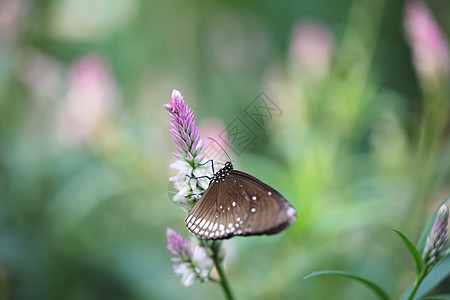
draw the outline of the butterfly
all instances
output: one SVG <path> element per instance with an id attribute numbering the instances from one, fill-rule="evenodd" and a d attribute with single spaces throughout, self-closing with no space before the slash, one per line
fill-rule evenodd
<path id="1" fill-rule="evenodd" d="M 244 172 L 234 170 L 231 162 L 226 162 L 224 167 L 214 174 L 207 189 L 185 219 L 185 224 L 189 231 L 199 237 L 207 239 L 227 239 L 235 236 L 266 235 L 276 234 L 291 225 L 296 220 L 296 211 L 286 199 L 277 191 L 254 177 Z"/>

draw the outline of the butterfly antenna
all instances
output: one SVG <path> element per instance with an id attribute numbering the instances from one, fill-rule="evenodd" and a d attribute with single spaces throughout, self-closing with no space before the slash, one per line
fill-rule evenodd
<path id="1" fill-rule="evenodd" d="M 230 162 L 232 161 L 230 157 L 223 147 L 213 138 L 212 137 L 208 137 L 208 139 L 210 139 L 214 141 L 224 152 L 228 158 Z"/>

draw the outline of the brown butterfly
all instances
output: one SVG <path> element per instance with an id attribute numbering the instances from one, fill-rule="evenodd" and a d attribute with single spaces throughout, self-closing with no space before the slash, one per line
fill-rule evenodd
<path id="1" fill-rule="evenodd" d="M 224 167 L 214 174 L 206 191 L 190 212 L 185 221 L 186 227 L 195 235 L 207 239 L 227 239 L 236 236 L 263 235 L 275 234 L 285 229 L 296 220 L 296 211 L 291 205 L 279 192 L 252 176 L 244 172 L 234 170 L 231 162 L 227 162 Z"/>

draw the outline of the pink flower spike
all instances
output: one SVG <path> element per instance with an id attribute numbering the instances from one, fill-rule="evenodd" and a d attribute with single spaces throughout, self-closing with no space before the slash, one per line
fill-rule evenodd
<path id="1" fill-rule="evenodd" d="M 194 119 L 194 114 L 185 102 L 181 93 L 177 90 L 173 90 L 171 100 L 171 102 L 164 105 L 164 108 L 169 111 L 170 124 L 172 128 L 170 130 L 178 152 L 186 159 L 193 161 L 197 155 L 196 147 L 200 138 L 199 132 Z"/>
<path id="2" fill-rule="evenodd" d="M 428 273 L 439 260 L 445 255 L 446 249 L 446 244 L 448 240 L 448 226 L 449 210 L 447 204 L 442 204 L 437 213 L 435 219 L 433 226 L 430 233 L 427 238 L 426 246 L 423 252 L 423 258 L 427 268 Z"/>
<path id="3" fill-rule="evenodd" d="M 188 239 L 184 239 L 181 235 L 169 228 L 167 228 L 167 249 L 176 256 L 170 260 L 175 263 L 172 269 L 176 275 L 181 277 L 181 281 L 185 286 L 189 286 L 196 281 L 203 282 L 208 280 L 210 272 L 213 266 L 213 261 L 208 257 L 204 248 L 202 248 L 195 244 L 190 244 Z"/>
<path id="4" fill-rule="evenodd" d="M 205 176 L 209 171 L 202 163 L 204 156 L 199 156 L 203 146 L 197 125 L 194 119 L 194 114 L 184 100 L 180 92 L 173 89 L 171 102 L 164 105 L 165 109 L 169 111 L 169 120 L 171 128 L 170 131 L 178 153 L 173 153 L 175 157 L 179 160 L 180 165 L 185 166 L 181 169 L 176 167 L 180 171 L 177 176 L 172 177 L 171 181 L 179 192 L 171 199 L 187 212 L 189 212 L 195 204 L 198 199 L 198 195 L 203 191 L 207 185 L 207 180 Z M 194 178 L 188 181 L 186 175 L 194 174 L 196 171 L 197 176 L 203 178 Z"/>
<path id="5" fill-rule="evenodd" d="M 177 257 L 178 257 L 184 260 L 190 256 L 190 251 L 188 242 L 187 238 L 186 240 L 179 234 L 173 230 L 169 228 L 167 228 L 167 249 L 171 252 Z"/>
<path id="6" fill-rule="evenodd" d="M 450 57 L 448 44 L 444 35 L 433 17 L 424 2 L 418 1 L 410 1 L 406 3 L 404 21 L 406 31 L 408 35 L 412 50 L 414 63 L 419 74 L 424 77 L 431 77 L 437 74 L 448 74 L 450 67 Z"/>

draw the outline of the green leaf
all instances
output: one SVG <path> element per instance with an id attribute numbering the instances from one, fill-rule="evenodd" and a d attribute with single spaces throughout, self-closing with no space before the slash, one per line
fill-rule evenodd
<path id="1" fill-rule="evenodd" d="M 424 300 L 450 300 L 450 294 L 439 294 L 441 295 L 437 295 L 425 298 Z"/>
<path id="2" fill-rule="evenodd" d="M 410 253 L 413 258 L 415 265 L 416 272 L 416 276 L 419 277 L 423 271 L 424 269 L 424 263 L 421 255 L 418 250 L 415 246 L 401 231 L 395 229 L 391 229 L 397 233 L 405 244 Z"/>
<path id="3" fill-rule="evenodd" d="M 312 273 L 306 276 L 304 279 L 306 279 L 318 276 L 327 275 L 335 275 L 353 279 L 358 282 L 362 284 L 367 286 L 370 289 L 381 299 L 385 300 L 389 300 L 389 298 L 386 292 L 378 285 L 371 281 L 354 274 L 349 272 L 334 270 L 327 270 L 323 271 L 320 271 Z"/>
<path id="4" fill-rule="evenodd" d="M 418 249 L 420 253 L 422 253 L 425 247 L 426 241 L 427 238 L 430 233 L 435 220 L 436 216 L 438 210 L 444 203 L 448 205 L 450 204 L 450 197 L 447 197 L 438 207 L 433 216 L 427 224 L 427 225 L 422 233 L 422 234 L 417 245 L 417 249 Z"/>

